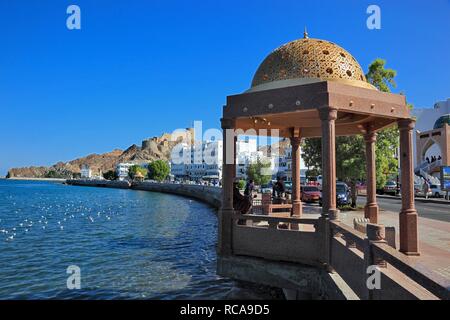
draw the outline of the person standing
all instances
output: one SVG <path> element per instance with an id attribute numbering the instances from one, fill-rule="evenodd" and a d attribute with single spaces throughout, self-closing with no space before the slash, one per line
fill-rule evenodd
<path id="1" fill-rule="evenodd" d="M 286 191 L 284 182 L 281 177 L 278 177 L 277 180 L 276 184 L 275 182 L 275 186 L 274 190 L 276 191 L 276 196 L 279 198 L 281 198 L 285 192 Z"/>
<path id="2" fill-rule="evenodd" d="M 357 185 L 355 180 L 353 179 L 350 180 L 351 196 L 351 206 L 352 208 L 356 208 L 357 196 Z"/>
<path id="3" fill-rule="evenodd" d="M 246 185 L 245 187 L 244 194 L 246 196 L 252 197 L 254 189 L 254 184 L 253 180 L 249 180 Z"/>
<path id="4" fill-rule="evenodd" d="M 241 194 L 239 189 L 239 185 L 236 181 L 233 185 L 233 204 L 234 210 L 238 211 L 242 214 L 247 214 L 249 213 L 251 208 L 252 208 L 252 202 L 249 197 Z"/>

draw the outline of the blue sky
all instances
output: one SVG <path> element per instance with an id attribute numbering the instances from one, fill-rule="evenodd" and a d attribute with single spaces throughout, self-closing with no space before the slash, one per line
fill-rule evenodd
<path id="1" fill-rule="evenodd" d="M 202 120 L 204 128 L 218 128 L 221 109 L 227 95 L 241 92 L 247 89 L 259 64 L 270 51 L 282 44 L 302 36 L 304 25 L 308 27 L 310 37 L 326 39 L 337 43 L 353 54 L 365 70 L 373 59 L 380 57 L 388 59 L 388 66 L 398 71 L 396 92 L 404 91 L 409 101 L 417 107 L 431 107 L 435 102 L 450 97 L 450 0 L 418 1 L 313 1 L 231 1 L 145 0 L 111 1 L 62 0 L 46 1 L 2 0 L 0 4 L 0 175 L 4 175 L 9 167 L 31 165 L 49 165 L 61 160 L 66 161 L 91 153 L 101 153 L 117 148 L 125 148 L 148 137 L 190 126 L 194 120 Z M 66 27 L 66 9 L 71 3 L 81 7 L 82 29 L 69 31 Z M 366 9 L 372 3 L 381 7 L 382 30 L 369 30 L 366 26 Z"/>

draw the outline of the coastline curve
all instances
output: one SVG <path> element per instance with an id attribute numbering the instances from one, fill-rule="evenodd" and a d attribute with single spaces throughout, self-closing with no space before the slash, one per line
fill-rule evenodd
<path id="1" fill-rule="evenodd" d="M 100 187 L 126 189 L 146 191 L 173 194 L 183 196 L 195 199 L 205 203 L 217 209 L 219 209 L 221 205 L 222 192 L 222 188 L 210 186 L 165 183 L 147 182 L 137 182 L 119 181 L 97 180 L 87 180 L 75 179 L 73 180 L 66 180 L 66 184 L 76 186 Z"/>

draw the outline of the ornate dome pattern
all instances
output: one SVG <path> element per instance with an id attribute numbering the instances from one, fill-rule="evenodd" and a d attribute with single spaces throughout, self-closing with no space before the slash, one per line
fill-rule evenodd
<path id="1" fill-rule="evenodd" d="M 332 42 L 316 39 L 309 39 L 305 33 L 305 38 L 296 40 L 288 43 L 278 48 L 268 55 L 259 67 L 252 81 L 252 88 L 260 85 L 282 80 L 299 79 L 309 79 L 339 81 L 357 86 L 372 89 L 376 89 L 371 84 L 367 83 L 365 76 L 358 62 L 352 55 L 342 48 Z"/>

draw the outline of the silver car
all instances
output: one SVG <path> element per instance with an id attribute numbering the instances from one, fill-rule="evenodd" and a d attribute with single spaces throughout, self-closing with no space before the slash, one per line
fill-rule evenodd
<path id="1" fill-rule="evenodd" d="M 446 193 L 446 191 L 441 190 L 441 185 L 439 184 L 432 184 L 430 185 L 431 195 L 434 197 L 438 198 L 445 197 Z"/>

